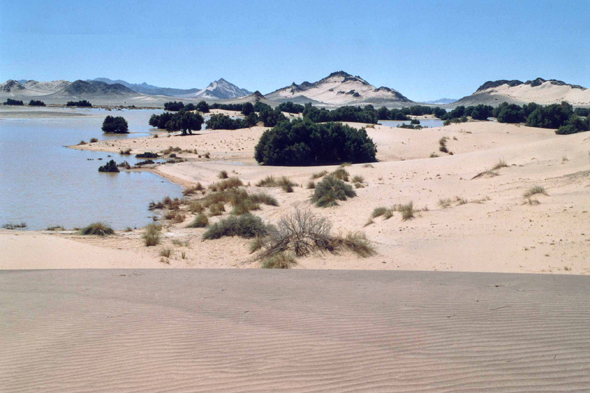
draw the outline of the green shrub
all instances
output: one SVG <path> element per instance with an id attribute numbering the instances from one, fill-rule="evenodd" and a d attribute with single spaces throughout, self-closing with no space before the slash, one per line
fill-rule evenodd
<path id="1" fill-rule="evenodd" d="M 247 213 L 238 217 L 234 216 L 229 217 L 209 226 L 207 230 L 203 235 L 203 240 L 210 240 L 217 239 L 228 236 L 237 236 L 245 238 L 263 237 L 268 234 L 268 230 L 260 218 L 249 213 Z"/>
<path id="2" fill-rule="evenodd" d="M 415 214 L 414 216 L 415 211 L 413 207 L 413 202 L 409 202 L 408 204 L 399 206 L 397 210 L 402 213 L 402 220 L 405 221 L 415 218 Z"/>
<path id="3" fill-rule="evenodd" d="M 271 206 L 279 206 L 279 202 L 275 198 L 268 194 L 264 193 L 258 193 L 254 194 L 250 194 L 249 197 L 250 200 L 255 203 L 260 203 Z"/>
<path id="4" fill-rule="evenodd" d="M 114 160 L 111 160 L 104 165 L 105 166 L 100 166 L 98 169 L 99 172 L 105 172 L 116 173 L 120 172 Z"/>
<path id="5" fill-rule="evenodd" d="M 331 176 L 327 176 L 317 184 L 312 197 L 312 201 L 319 207 L 328 207 L 337 206 L 339 201 L 345 201 L 349 198 L 355 197 L 356 193 L 351 186 L 338 179 Z"/>
<path id="6" fill-rule="evenodd" d="M 80 235 L 87 235 L 106 236 L 114 234 L 114 230 L 108 225 L 101 222 L 97 222 L 91 224 L 84 228 L 80 230 Z"/>
<path id="7" fill-rule="evenodd" d="M 124 118 L 119 116 L 115 117 L 109 115 L 105 119 L 102 126 L 102 131 L 106 133 L 110 133 L 123 134 L 129 133 L 128 128 L 128 123 Z"/>
<path id="8" fill-rule="evenodd" d="M 307 189 L 315 189 L 315 185 L 316 186 L 314 181 L 310 180 L 307 185 Z"/>
<path id="9" fill-rule="evenodd" d="M 260 163 L 267 165 L 276 165 L 297 166 L 316 165 L 340 163 L 346 161 L 355 163 L 376 161 L 375 155 L 377 150 L 375 145 L 364 129 L 359 130 L 339 123 L 316 124 L 308 119 L 300 120 L 296 119 L 290 122 L 281 122 L 272 129 L 264 132 L 255 149 L 255 159 Z"/>

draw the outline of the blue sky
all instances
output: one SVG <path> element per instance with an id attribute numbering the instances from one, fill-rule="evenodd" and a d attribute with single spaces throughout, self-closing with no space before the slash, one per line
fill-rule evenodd
<path id="1" fill-rule="evenodd" d="M 294 82 L 315 81 L 334 71 L 342 70 L 362 77 L 374 85 L 394 88 L 413 100 L 428 100 L 446 97 L 459 98 L 471 93 L 487 80 L 553 78 L 590 88 L 590 0 L 550 1 L 347 1 L 258 1 L 254 0 L 164 1 L 16 1 L 0 0 L 0 79 L 72 80 L 105 77 L 137 83 L 144 82 L 164 87 L 200 88 L 221 77 L 241 87 L 266 93 Z"/>

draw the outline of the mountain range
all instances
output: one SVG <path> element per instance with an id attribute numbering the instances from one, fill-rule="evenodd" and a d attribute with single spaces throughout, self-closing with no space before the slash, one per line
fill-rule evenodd
<path id="1" fill-rule="evenodd" d="M 111 105 L 161 106 L 172 98 L 187 100 L 221 100 L 227 103 L 237 103 L 262 101 L 274 106 L 282 102 L 290 101 L 301 104 L 308 103 L 324 106 L 366 105 L 398 107 L 416 104 L 396 90 L 388 87 L 375 87 L 359 76 L 354 76 L 343 71 L 337 71 L 313 83 L 305 81 L 300 84 L 294 83 L 264 95 L 257 91 L 254 93 L 236 86 L 222 78 L 211 83 L 205 89 L 178 89 L 154 86 L 146 83 L 132 84 L 125 81 L 100 78 L 85 81 L 79 80 L 72 82 L 61 80 L 42 82 L 31 80 L 10 80 L 0 85 L 0 97 L 41 99 L 50 103 L 62 104 L 69 99 L 92 99 L 96 104 Z M 503 102 L 522 104 L 532 102 L 546 105 L 565 101 L 577 106 L 590 106 L 590 90 L 580 86 L 553 79 L 536 78 L 525 82 L 518 80 L 504 80 L 488 81 L 481 85 L 474 93 L 459 100 L 442 99 L 425 103 L 433 105 L 475 105 L 480 104 L 497 105 Z"/>

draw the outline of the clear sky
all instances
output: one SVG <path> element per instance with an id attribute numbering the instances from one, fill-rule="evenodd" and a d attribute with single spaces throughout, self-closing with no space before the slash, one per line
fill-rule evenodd
<path id="1" fill-rule="evenodd" d="M 550 78 L 590 87 L 590 0 L 530 1 L 414 1 L 324 0 L 300 1 L 213 0 L 203 1 L 161 0 L 157 1 L 54 1 L 0 0 L 0 79 L 70 80 L 106 77 L 136 83 L 146 82 L 163 87 L 202 88 L 212 81 L 222 77 L 240 87 L 267 93 L 295 82 L 316 81 L 334 71 L 342 70 L 362 77 L 373 85 L 392 87 L 413 100 L 431 100 L 445 97 L 458 98 L 471 93 L 487 80 Z"/>

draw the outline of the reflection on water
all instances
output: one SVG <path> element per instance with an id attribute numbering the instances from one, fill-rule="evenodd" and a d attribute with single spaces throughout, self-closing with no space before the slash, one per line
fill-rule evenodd
<path id="1" fill-rule="evenodd" d="M 435 127 L 442 127 L 443 125 L 443 121 L 439 119 L 420 119 L 420 125 L 424 127 L 434 128 Z M 390 127 L 397 127 L 398 125 L 405 124 L 410 124 L 410 120 L 406 121 L 388 120 L 381 120 L 380 119 L 379 124 Z"/>
<path id="2" fill-rule="evenodd" d="M 132 166 L 137 160 L 133 157 L 110 153 L 72 150 L 64 147 L 94 138 L 101 139 L 144 137 L 156 132 L 148 126 L 148 120 L 152 113 L 162 113 L 157 110 L 108 111 L 96 109 L 76 110 L 91 115 L 82 117 L 16 119 L 0 119 L 0 225 L 9 222 L 27 222 L 29 229 L 42 229 L 54 225 L 61 225 L 67 228 L 81 227 L 95 221 L 105 221 L 117 229 L 147 225 L 151 220 L 151 213 L 147 209 L 149 202 L 167 196 L 180 197 L 182 188 L 156 175 L 145 172 L 122 172 L 118 174 L 99 173 L 97 168 L 113 158 L 117 163 L 127 160 Z M 128 121 L 131 134 L 122 136 L 109 136 L 102 133 L 101 126 L 106 115 L 123 116 Z"/>

